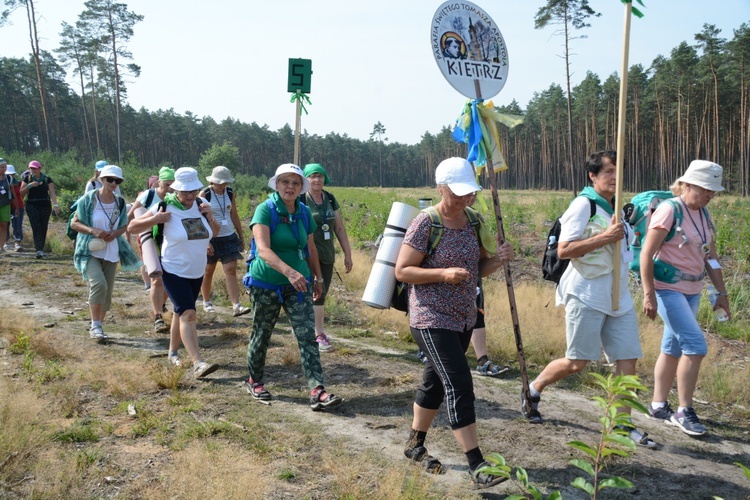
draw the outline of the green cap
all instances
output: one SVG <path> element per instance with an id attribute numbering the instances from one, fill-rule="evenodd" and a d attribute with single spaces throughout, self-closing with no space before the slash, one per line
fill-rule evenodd
<path id="1" fill-rule="evenodd" d="M 328 176 L 326 171 L 322 165 L 315 163 L 307 164 L 304 169 L 303 173 L 306 178 L 309 178 L 312 174 L 317 173 L 321 174 L 325 177 L 324 185 L 328 185 L 330 183 L 330 179 Z"/>
<path id="2" fill-rule="evenodd" d="M 159 181 L 166 181 L 170 180 L 174 181 L 175 179 L 175 170 L 169 167 L 165 166 L 160 168 L 159 173 Z"/>

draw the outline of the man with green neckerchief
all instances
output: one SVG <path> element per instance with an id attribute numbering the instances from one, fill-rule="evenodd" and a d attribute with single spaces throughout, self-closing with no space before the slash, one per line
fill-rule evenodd
<path id="1" fill-rule="evenodd" d="M 585 165 L 587 175 L 592 185 L 585 188 L 560 218 L 561 226 L 558 250 L 558 257 L 571 260 L 556 289 L 556 305 L 565 305 L 567 350 L 564 357 L 551 361 L 530 385 L 531 411 L 527 411 L 526 401 L 522 399 L 522 406 L 525 417 L 532 423 L 540 423 L 542 419 L 538 410 L 541 394 L 545 387 L 584 369 L 589 361 L 599 361 L 603 350 L 608 362 L 615 364 L 615 374 L 636 375 L 636 360 L 642 356 L 637 318 L 628 286 L 628 261 L 633 259 L 626 244 L 633 233 L 620 214 L 614 215 L 614 198 L 616 191 L 616 153 L 612 151 L 601 151 L 590 155 Z M 638 445 L 653 448 L 656 443 L 634 427 L 631 423 L 620 430 Z M 619 304 L 615 311 L 612 303 L 614 258 L 620 258 Z M 630 407 L 623 407 L 619 409 L 630 414 Z M 592 200 L 596 209 L 592 217 Z"/>

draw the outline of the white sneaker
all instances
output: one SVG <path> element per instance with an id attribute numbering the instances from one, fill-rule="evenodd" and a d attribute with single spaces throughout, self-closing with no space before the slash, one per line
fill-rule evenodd
<path id="1" fill-rule="evenodd" d="M 168 360 L 171 365 L 177 367 L 181 366 L 181 361 L 178 355 L 168 355 Z"/>
<path id="2" fill-rule="evenodd" d="M 6 243 L 5 245 L 4 243 L 3 250 L 7 252 L 8 252 L 12 250 L 11 244 L 10 243 Z"/>
<path id="3" fill-rule="evenodd" d="M 196 379 L 201 379 L 217 370 L 220 367 L 216 364 L 208 363 L 204 361 L 200 361 L 194 365 L 193 369 L 194 375 Z"/>
<path id="4" fill-rule="evenodd" d="M 205 302 L 204 300 L 203 304 L 203 308 L 205 312 L 210 313 L 215 313 L 215 309 L 212 303 L 210 302 Z"/>
<path id="5" fill-rule="evenodd" d="M 17 252 L 21 252 L 23 249 L 22 245 L 20 243 L 16 243 L 15 246 L 15 251 Z"/>
<path id="6" fill-rule="evenodd" d="M 238 303 L 233 306 L 233 316 L 237 317 L 248 313 L 252 310 L 251 309 L 242 305 Z"/>
<path id="7" fill-rule="evenodd" d="M 103 332 L 103 328 L 100 326 L 92 326 L 90 329 L 90 338 L 98 340 L 103 340 L 108 338 L 108 336 Z"/>

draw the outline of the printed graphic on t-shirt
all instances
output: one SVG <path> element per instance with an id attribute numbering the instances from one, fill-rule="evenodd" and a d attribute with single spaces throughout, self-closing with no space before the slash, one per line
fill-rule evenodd
<path id="1" fill-rule="evenodd" d="M 203 224 L 200 218 L 188 218 L 181 221 L 186 231 L 189 240 L 209 239 L 209 233 Z"/>

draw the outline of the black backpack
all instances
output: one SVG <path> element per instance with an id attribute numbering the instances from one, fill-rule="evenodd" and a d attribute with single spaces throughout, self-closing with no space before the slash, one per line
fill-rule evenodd
<path id="1" fill-rule="evenodd" d="M 558 255 L 558 247 L 561 230 L 561 226 L 560 217 L 558 217 L 553 224 L 548 235 L 546 248 L 542 260 L 542 274 L 544 279 L 558 284 L 569 263 L 569 259 L 561 259 Z M 590 218 L 596 214 L 596 204 L 594 200 L 588 198 L 590 205 Z"/>
<path id="2" fill-rule="evenodd" d="M 205 188 L 201 194 L 202 197 L 206 199 L 206 201 L 210 202 L 211 201 L 212 189 L 208 188 Z M 230 200 L 233 200 L 233 192 L 232 188 L 228 187 L 226 189 L 226 194 L 229 196 Z"/>
<path id="3" fill-rule="evenodd" d="M 159 255 L 161 255 L 161 250 L 163 242 L 164 234 L 164 223 L 160 223 L 155 226 L 152 232 L 153 239 L 156 244 Z M 166 201 L 159 202 L 157 211 L 166 211 L 167 204 Z M 200 198 L 196 198 L 195 202 L 199 209 L 203 203 Z M 202 214 L 203 218 L 207 220 L 206 214 Z"/>

